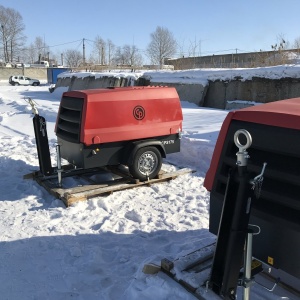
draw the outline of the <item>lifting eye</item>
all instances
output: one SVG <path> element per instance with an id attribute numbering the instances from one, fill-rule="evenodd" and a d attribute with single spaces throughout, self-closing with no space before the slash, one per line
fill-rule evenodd
<path id="1" fill-rule="evenodd" d="M 239 129 L 241 130 L 237 130 L 234 135 L 234 140 L 235 144 L 239 149 L 240 152 L 242 152 L 246 150 L 250 147 L 252 143 L 252 139 L 251 135 L 248 131 L 244 129 Z M 245 140 L 246 137 L 246 143 L 243 145 L 240 141 L 240 135 L 242 135 L 241 139 Z"/>

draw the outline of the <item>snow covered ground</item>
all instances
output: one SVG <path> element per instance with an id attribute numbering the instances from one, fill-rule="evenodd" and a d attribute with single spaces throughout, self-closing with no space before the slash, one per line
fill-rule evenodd
<path id="1" fill-rule="evenodd" d="M 174 259 L 197 249 L 215 239 L 208 231 L 209 194 L 203 186 L 203 181 L 208 168 L 220 127 L 227 114 L 226 111 L 199 108 L 187 102 L 182 102 L 184 118 L 182 146 L 182 152 L 170 155 L 163 165 L 164 169 L 174 169 L 173 164 L 196 169 L 196 173 L 181 176 L 169 182 L 114 193 L 104 197 L 99 197 L 65 208 L 62 202 L 51 196 L 35 182 L 23 179 L 23 175 L 39 168 L 32 122 L 31 110 L 24 98 L 29 96 L 37 103 L 40 115 L 46 117 L 51 153 L 53 163 L 56 156 L 54 126 L 61 95 L 64 89 L 60 88 L 51 94 L 46 85 L 35 87 L 10 86 L 5 82 L 0 82 L 0 229 L 0 299 L 21 300 L 57 300 L 74 299 L 89 300 L 102 299 L 107 300 L 162 299 L 195 299 L 189 293 L 160 274 L 156 275 L 146 275 L 141 272 L 145 263 L 154 262 L 159 263 L 162 258 Z M 255 283 L 251 292 L 251 299 L 296 299 L 275 288 L 276 293 L 268 293 Z M 207 295 L 207 299 L 213 299 L 213 296 Z M 238 295 L 241 300 L 241 290 Z"/>

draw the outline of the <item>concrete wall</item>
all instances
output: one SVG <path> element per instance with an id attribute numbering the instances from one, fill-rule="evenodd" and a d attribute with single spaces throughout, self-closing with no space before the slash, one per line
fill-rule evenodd
<path id="1" fill-rule="evenodd" d="M 97 78 L 94 76 L 89 76 L 81 78 L 73 76 L 74 77 L 59 78 L 56 87 L 63 86 L 69 87 L 69 90 L 88 89 L 112 87 L 129 86 L 135 85 L 144 86 L 150 85 L 155 86 L 170 86 L 175 87 L 181 100 L 188 101 L 200 106 L 222 109 L 228 108 L 228 101 L 241 100 L 245 101 L 245 107 L 250 104 L 246 102 L 255 102 L 264 103 L 296 97 L 300 97 L 300 79 L 292 78 L 285 78 L 276 80 L 263 78 L 255 78 L 245 81 L 236 80 L 228 81 L 209 81 L 208 85 L 204 86 L 200 84 L 185 84 L 175 83 L 153 82 L 141 77 L 137 80 L 133 80 L 132 78 L 108 76 Z M 238 104 L 242 107 L 244 104 Z"/>
<path id="2" fill-rule="evenodd" d="M 0 80 L 6 80 L 8 81 L 10 76 L 17 75 L 22 75 L 36 79 L 43 80 L 47 80 L 47 68 L 0 68 Z"/>
<path id="3" fill-rule="evenodd" d="M 188 101 L 194 103 L 199 106 L 203 106 L 204 98 L 206 93 L 207 87 L 200 84 L 189 84 L 189 85 L 173 83 L 153 82 L 148 81 L 144 78 L 140 78 L 134 82 L 129 78 L 121 78 L 111 77 L 107 76 L 99 78 L 95 78 L 95 76 L 89 76 L 80 78 L 74 77 L 58 78 L 57 82 L 56 87 L 64 86 L 65 87 L 69 87 L 69 91 L 73 90 L 90 89 L 102 88 L 111 87 L 118 87 L 135 85 L 136 86 L 145 86 L 149 85 L 154 86 L 168 86 L 175 87 L 181 100 Z"/>
<path id="4" fill-rule="evenodd" d="M 204 98 L 206 94 L 208 87 L 200 84 L 190 84 L 170 83 L 163 83 L 151 82 L 150 85 L 153 86 L 164 86 L 175 87 L 181 101 L 187 101 L 193 103 L 194 103 L 199 106 L 203 106 L 204 102 Z"/>
<path id="5" fill-rule="evenodd" d="M 300 97 L 300 79 L 290 78 L 284 78 L 276 80 L 275 79 L 257 78 L 253 78 L 252 80 L 242 81 L 237 80 L 227 81 L 210 81 L 204 100 L 203 106 L 216 108 L 225 109 L 227 101 L 239 100 L 259 102 L 260 103 L 264 103 L 296 97 Z"/>
<path id="6" fill-rule="evenodd" d="M 99 78 L 95 78 L 95 76 L 78 77 L 72 76 L 73 77 L 58 78 L 56 85 L 56 87 L 64 86 L 65 87 L 69 87 L 69 91 L 73 90 L 94 89 L 98 88 L 117 87 L 128 86 L 135 85 L 135 82 L 132 82 L 131 78 L 116 77 L 112 76 L 111 77 L 107 76 L 106 76 Z"/>
<path id="7" fill-rule="evenodd" d="M 299 54 L 300 49 L 292 49 L 276 51 L 264 51 L 244 53 L 237 53 L 237 48 L 235 52 L 234 50 L 229 54 L 220 54 L 204 56 L 192 57 L 185 57 L 173 59 L 165 59 L 165 63 L 174 66 L 174 70 L 181 70 L 197 68 L 232 68 L 259 67 L 275 65 L 290 63 L 288 64 L 297 63 L 292 59 L 291 59 L 289 53 L 295 54 L 295 53 Z"/>

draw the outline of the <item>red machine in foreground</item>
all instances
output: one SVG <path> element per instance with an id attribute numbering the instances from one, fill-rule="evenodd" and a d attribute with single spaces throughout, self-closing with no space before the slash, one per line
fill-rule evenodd
<path id="1" fill-rule="evenodd" d="M 251 210 L 249 223 L 254 225 L 259 232 L 253 236 L 253 256 L 268 265 L 300 279 L 300 97 L 256 106 L 230 112 L 222 125 L 208 172 L 205 179 L 204 185 L 210 193 L 210 232 L 218 235 L 218 242 L 224 240 L 220 247 L 220 255 L 215 254 L 215 262 L 219 259 L 218 267 L 213 269 L 211 283 L 214 289 L 218 294 L 226 296 L 230 290 L 234 291 L 235 277 L 230 286 L 228 279 L 234 271 L 234 260 L 237 265 L 237 273 L 240 267 L 236 250 L 238 242 L 238 236 L 248 227 L 235 225 L 244 223 L 246 211 L 251 206 Z M 231 175 L 233 170 L 240 168 L 240 164 L 236 160 L 237 153 L 235 133 L 241 130 L 247 133 L 251 139 L 251 145 L 247 162 L 248 173 L 257 174 L 261 172 L 262 166 L 266 161 L 267 167 L 264 173 L 264 181 L 263 185 L 259 182 L 254 186 L 256 197 L 252 197 L 251 203 L 247 204 L 247 197 L 232 194 L 230 179 L 234 183 L 238 181 Z M 241 144 L 245 145 L 247 141 L 242 135 L 240 139 Z M 235 203 L 230 205 L 232 198 L 238 199 Z M 229 209 L 226 211 L 226 202 L 229 203 Z"/>
<path id="2" fill-rule="evenodd" d="M 300 98 L 285 100 L 229 112 L 221 128 L 209 169 L 205 177 L 204 185 L 210 193 L 210 220 L 209 229 L 216 237 L 216 241 L 181 257 L 178 257 L 172 261 L 167 258 L 161 259 L 161 265 L 146 264 L 143 271 L 148 274 L 162 271 L 181 285 L 198 299 L 204 300 L 209 295 L 217 295 L 224 300 L 236 300 L 239 286 L 243 289 L 243 300 L 250 300 L 250 288 L 254 283 L 273 293 L 277 285 L 289 290 L 295 298 L 288 299 L 299 299 L 300 273 L 300 139 Z M 262 278 L 272 278 L 271 286 L 263 284 Z"/>

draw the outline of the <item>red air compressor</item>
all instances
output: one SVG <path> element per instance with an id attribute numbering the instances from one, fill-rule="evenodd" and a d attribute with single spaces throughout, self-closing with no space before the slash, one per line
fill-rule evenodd
<path id="1" fill-rule="evenodd" d="M 133 177 L 143 181 L 154 178 L 160 171 L 163 159 L 168 153 L 180 152 L 180 141 L 182 129 L 182 112 L 179 98 L 175 88 L 167 87 L 123 87 L 121 88 L 112 88 L 71 91 L 63 93 L 58 113 L 55 130 L 59 147 L 58 156 L 65 159 L 76 168 L 87 169 L 105 166 L 127 165 L 130 173 Z M 41 172 L 45 175 L 50 175 L 54 172 L 51 166 L 47 136 L 42 134 L 40 127 L 46 121 L 35 112 L 34 123 Z"/>

